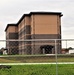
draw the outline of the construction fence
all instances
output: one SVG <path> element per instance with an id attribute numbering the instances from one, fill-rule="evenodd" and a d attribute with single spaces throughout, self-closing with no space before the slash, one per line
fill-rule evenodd
<path id="1" fill-rule="evenodd" d="M 29 39 L 25 40 L 0 40 L 0 64 L 3 65 L 22 65 L 20 64 L 24 65 L 41 64 L 46 65 L 44 64 L 51 65 L 49 68 L 49 71 L 51 66 L 52 70 L 54 70 L 52 74 L 50 71 L 46 72 L 46 74 L 44 73 L 46 75 L 70 75 L 74 74 L 73 69 L 74 71 L 73 65 L 74 67 L 74 39 L 30 39 L 32 40 Z M 64 72 L 66 73 L 60 73 L 61 71 Z M 69 72 L 72 72 L 72 74 L 67 73 Z M 66 69 L 67 66 L 67 71 Z M 42 75 L 44 74 L 39 74 Z M 37 73 L 36 75 L 38 75 Z M 62 69 L 64 70 L 61 70 Z"/>
<path id="2" fill-rule="evenodd" d="M 6 53 L 8 55 L 37 55 L 42 54 L 40 55 L 44 54 L 42 55 L 47 54 L 57 54 L 55 53 L 60 54 L 71 54 L 71 50 L 72 50 L 72 54 L 73 54 L 74 44 L 74 40 L 72 39 L 66 39 L 68 40 L 64 39 L 34 39 L 30 40 L 0 40 L 0 52 L 1 50 L 0 54 L 2 54 Z"/>

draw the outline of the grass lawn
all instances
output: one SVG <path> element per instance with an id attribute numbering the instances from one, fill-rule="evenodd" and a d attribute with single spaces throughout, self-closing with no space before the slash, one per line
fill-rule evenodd
<path id="1" fill-rule="evenodd" d="M 48 63 L 55 62 L 56 61 L 55 56 L 56 55 L 10 55 L 8 56 L 0 57 L 0 63 Z M 58 62 L 74 62 L 74 55 L 58 55 Z"/>
<path id="2" fill-rule="evenodd" d="M 10 69 L 0 69 L 0 75 L 56 75 L 56 65 L 54 64 L 44 64 L 46 65 L 42 64 L 44 65 L 38 64 L 40 65 L 12 65 Z M 58 75 L 74 75 L 74 64 L 59 64 L 58 67 Z"/>

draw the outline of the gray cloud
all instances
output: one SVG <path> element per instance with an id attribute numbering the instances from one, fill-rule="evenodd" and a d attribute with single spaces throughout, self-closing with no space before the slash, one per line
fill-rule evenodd
<path id="1" fill-rule="evenodd" d="M 4 31 L 7 24 L 10 23 L 16 23 L 24 13 L 28 13 L 32 11 L 47 11 L 58 12 L 62 12 L 63 13 L 62 22 L 61 21 L 62 25 L 62 38 L 68 38 L 66 37 L 70 38 L 74 38 L 74 35 L 70 33 L 74 32 L 73 27 L 74 29 L 74 20 L 73 22 L 74 18 L 74 12 L 73 14 L 74 10 L 74 7 L 73 9 L 74 3 L 74 1 L 72 0 L 0 0 L 0 29 L 1 27 L 0 31 L 0 35 L 2 35 L 0 38 L 1 39 L 5 39 L 5 35 Z"/>

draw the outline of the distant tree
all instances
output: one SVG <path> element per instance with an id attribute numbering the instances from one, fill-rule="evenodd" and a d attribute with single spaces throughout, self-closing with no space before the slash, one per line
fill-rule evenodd
<path id="1" fill-rule="evenodd" d="M 70 50 L 74 48 L 70 47 L 68 49 Z"/>
<path id="2" fill-rule="evenodd" d="M 68 51 L 70 49 L 67 48 L 64 50 Z"/>
<path id="3" fill-rule="evenodd" d="M 0 55 L 3 55 L 4 48 L 1 48 L 0 51 Z"/>

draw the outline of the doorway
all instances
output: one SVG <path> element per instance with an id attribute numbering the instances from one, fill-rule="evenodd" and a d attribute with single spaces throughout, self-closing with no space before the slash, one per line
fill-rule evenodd
<path id="1" fill-rule="evenodd" d="M 43 45 L 41 46 L 40 47 L 41 53 L 44 54 L 52 54 L 52 49 L 55 47 L 51 45 Z"/>

